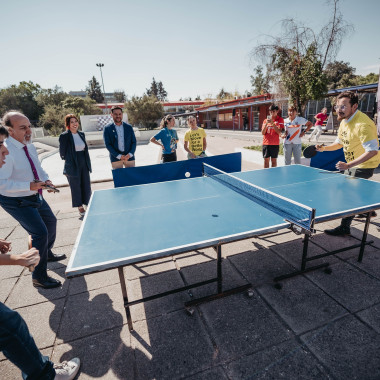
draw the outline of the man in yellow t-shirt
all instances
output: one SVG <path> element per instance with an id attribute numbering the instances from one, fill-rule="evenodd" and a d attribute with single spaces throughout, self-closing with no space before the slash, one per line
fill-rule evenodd
<path id="1" fill-rule="evenodd" d="M 345 158 L 347 162 L 340 161 L 336 164 L 336 168 L 351 176 L 368 179 L 373 175 L 375 169 L 379 166 L 380 162 L 379 144 L 378 140 L 376 127 L 373 121 L 363 113 L 358 110 L 358 96 L 353 92 L 347 91 L 341 93 L 337 98 L 337 102 L 335 109 L 338 114 L 338 120 L 341 121 L 336 141 L 331 145 L 325 147 L 321 145 L 316 145 L 318 152 L 338 150 L 343 147 Z M 325 233 L 336 236 L 344 236 L 350 234 L 350 226 L 354 216 L 342 218 L 341 225 L 333 229 L 326 229 Z M 371 216 L 377 216 L 374 211 Z"/>
<path id="2" fill-rule="evenodd" d="M 206 141 L 206 134 L 204 129 L 198 127 L 196 122 L 196 118 L 193 116 L 189 116 L 187 122 L 190 128 L 185 134 L 184 139 L 184 148 L 188 153 L 188 159 L 191 159 L 200 157 L 204 157 L 206 156 L 205 152 L 207 144 Z"/>

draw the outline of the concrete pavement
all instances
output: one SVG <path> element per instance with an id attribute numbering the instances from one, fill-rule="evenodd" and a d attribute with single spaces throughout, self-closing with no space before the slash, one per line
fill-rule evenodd
<path id="1" fill-rule="evenodd" d="M 78 356 L 82 359 L 82 367 L 77 379 L 179 379 L 204 380 L 245 379 L 380 379 L 380 373 L 380 234 L 377 230 L 380 220 L 377 216 L 370 225 L 369 238 L 373 243 L 366 247 L 363 263 L 356 262 L 358 250 L 351 250 L 329 258 L 332 274 L 316 271 L 284 281 L 281 291 L 273 287 L 272 278 L 298 267 L 302 252 L 301 238 L 287 230 L 223 246 L 224 287 L 228 288 L 251 282 L 254 287 L 254 295 L 238 294 L 196 307 L 194 316 L 187 316 L 182 303 L 190 298 L 185 292 L 134 306 L 131 311 L 135 329 L 131 334 L 128 329 L 117 271 L 113 270 L 67 280 L 64 276 L 66 261 L 48 264 L 50 274 L 64 283 L 61 289 L 45 290 L 32 288 L 30 272 L 20 267 L 0 267 L 0 301 L 16 310 L 24 317 L 39 348 L 56 362 Z M 211 249 L 205 249 L 123 268 L 131 300 L 214 276 L 215 252 Z M 63 187 L 59 194 L 45 194 L 58 220 L 58 229 L 55 252 L 70 254 L 82 222 L 76 210 L 72 209 L 69 187 Z M 317 232 L 310 242 L 310 254 L 314 255 L 359 242 L 364 223 L 356 218 L 352 230 L 354 236 L 344 238 L 328 237 L 321 232 L 325 227 L 338 225 L 338 221 L 317 225 Z M 27 248 L 27 235 L 17 223 L 0 208 L 0 236 L 12 241 L 14 252 L 21 252 Z M 233 152 L 241 143 L 222 135 L 214 136 L 209 133 L 209 152 Z M 0 379 L 20 379 L 19 370 L 0 355 Z M 212 285 L 193 290 L 194 296 L 202 296 L 214 290 Z M 94 160 L 105 160 L 104 172 L 109 162 L 100 150 L 93 150 Z M 93 190 L 113 187 L 112 182 L 99 182 L 92 185 Z M 243 162 L 243 170 L 251 169 L 251 163 Z M 100 249 L 107 255 L 107 241 Z M 189 226 L 189 234 L 192 228 L 205 228 L 205 226 Z M 244 145 L 251 140 L 245 137 L 241 140 Z M 180 149 L 178 153 L 180 159 L 184 152 Z M 142 160 L 142 150 L 137 157 Z"/>

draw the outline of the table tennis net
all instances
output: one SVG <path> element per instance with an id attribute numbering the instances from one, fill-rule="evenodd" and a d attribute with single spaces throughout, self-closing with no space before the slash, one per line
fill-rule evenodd
<path id="1" fill-rule="evenodd" d="M 315 210 L 309 207 L 267 190 L 243 180 L 209 165 L 204 163 L 203 166 L 203 175 L 215 180 L 227 187 L 257 203 L 275 213 L 281 216 L 286 220 L 297 225 L 302 228 L 311 231 L 314 223 Z"/>

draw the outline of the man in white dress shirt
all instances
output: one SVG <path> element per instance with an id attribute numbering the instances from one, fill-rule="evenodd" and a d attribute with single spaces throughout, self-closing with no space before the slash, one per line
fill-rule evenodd
<path id="1" fill-rule="evenodd" d="M 9 153 L 4 164 L 0 170 L 0 204 L 4 210 L 17 220 L 24 229 L 32 236 L 33 246 L 39 250 L 40 261 L 32 274 L 33 286 L 48 289 L 61 286 L 60 281 L 48 276 L 47 271 L 47 262 L 62 260 L 67 256 L 54 254 L 50 251 L 54 244 L 56 236 L 56 218 L 42 195 L 42 191 L 48 185 L 53 186 L 47 174 L 43 169 L 39 161 L 36 149 L 31 142 L 31 128 L 29 119 L 21 113 L 16 111 L 9 111 L 2 117 L 2 124 L 8 128 L 9 136 L 5 143 Z"/>

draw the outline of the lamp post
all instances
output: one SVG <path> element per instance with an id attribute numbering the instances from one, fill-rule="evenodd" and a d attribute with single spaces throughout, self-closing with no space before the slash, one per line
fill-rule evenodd
<path id="1" fill-rule="evenodd" d="M 102 67 L 104 67 L 104 64 L 102 63 L 97 63 L 96 66 L 100 68 L 101 77 L 102 81 L 103 92 L 104 96 L 104 100 L 106 108 L 106 114 L 108 114 L 108 106 L 107 102 L 106 97 L 104 86 L 104 83 L 102 73 Z"/>

